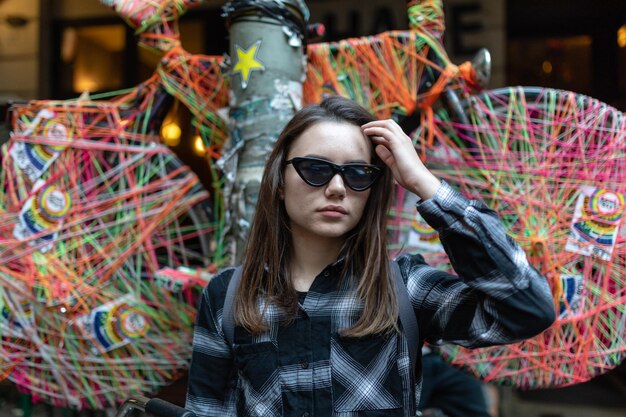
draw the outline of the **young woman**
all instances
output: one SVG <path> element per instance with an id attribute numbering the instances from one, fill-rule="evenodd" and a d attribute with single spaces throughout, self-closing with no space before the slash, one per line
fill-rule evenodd
<path id="1" fill-rule="evenodd" d="M 267 162 L 234 305 L 235 335 L 232 347 L 226 340 L 223 330 L 223 304 L 232 269 L 226 270 L 210 281 L 201 298 L 195 331 L 186 407 L 200 416 L 413 416 L 420 397 L 421 377 L 419 360 L 415 374 L 409 365 L 409 344 L 452 342 L 470 347 L 510 343 L 536 335 L 552 324 L 555 316 L 551 295 L 545 279 L 529 265 L 523 252 L 505 233 L 496 214 L 477 201 L 469 201 L 432 174 L 420 160 L 409 137 L 392 120 L 375 120 L 365 109 L 346 99 L 331 96 L 320 104 L 302 108 L 284 128 Z M 416 209 L 438 231 L 458 277 L 429 267 L 420 255 L 408 254 L 397 259 L 419 327 L 419 341 L 406 340 L 398 322 L 398 308 L 386 245 L 386 225 L 393 180 L 421 198 Z"/>

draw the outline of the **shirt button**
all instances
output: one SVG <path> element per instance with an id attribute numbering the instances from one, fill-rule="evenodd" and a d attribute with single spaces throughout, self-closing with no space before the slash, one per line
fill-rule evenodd
<path id="1" fill-rule="evenodd" d="M 302 363 L 301 361 L 301 365 L 302 369 L 307 369 L 309 367 L 309 363 L 307 361 L 303 361 Z"/>
<path id="2" fill-rule="evenodd" d="M 323 274 L 325 277 L 328 277 L 330 273 L 328 270 L 325 270 Z"/>

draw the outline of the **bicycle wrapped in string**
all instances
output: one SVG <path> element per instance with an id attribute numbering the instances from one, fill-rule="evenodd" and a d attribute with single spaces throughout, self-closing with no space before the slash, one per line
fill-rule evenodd
<path id="1" fill-rule="evenodd" d="M 234 243 L 244 235 L 259 161 L 255 154 L 270 146 L 280 122 L 260 135 L 252 117 L 272 119 L 271 102 L 283 121 L 299 106 L 319 101 L 324 93 L 340 94 L 363 104 L 380 118 L 396 118 L 412 134 L 417 148 L 433 172 L 472 198 L 481 199 L 501 214 L 509 233 L 523 246 L 531 263 L 548 278 L 559 317 L 554 326 L 535 338 L 513 345 L 475 350 L 444 347 L 448 361 L 468 369 L 483 380 L 509 384 L 525 389 L 563 386 L 584 382 L 613 368 L 623 360 L 626 350 L 625 234 L 622 225 L 626 179 L 624 155 L 625 123 L 621 112 L 593 98 L 572 92 L 536 87 L 485 89 L 489 76 L 489 55 L 483 52 L 474 61 L 460 65 L 451 63 L 440 41 L 444 32 L 442 1 L 434 0 L 407 2 L 410 29 L 335 42 L 306 44 L 307 10 L 303 1 L 285 1 L 280 8 L 253 8 L 255 2 L 231 2 L 224 8 L 232 31 L 252 17 L 278 28 L 290 55 L 300 56 L 293 75 L 269 84 L 273 95 L 256 100 L 246 95 L 254 90 L 255 77 L 272 72 L 265 67 L 278 52 L 268 40 L 256 43 L 253 30 L 233 46 L 229 57 L 193 55 L 182 49 L 176 23 L 187 8 L 202 4 L 201 0 L 103 0 L 136 29 L 141 44 L 163 55 L 152 77 L 133 89 L 64 101 L 35 101 L 11 108 L 11 138 L 2 151 L 0 214 L 0 280 L 2 373 L 26 393 L 54 405 L 93 409 L 117 406 L 121 398 L 149 396 L 179 377 L 188 365 L 196 296 L 216 269 L 234 262 Z M 212 186 L 207 190 L 157 136 L 168 108 L 175 101 L 187 107 L 193 116 L 192 126 L 204 142 Z M 412 197 L 398 191 L 389 222 L 393 251 L 415 248 L 423 252 L 430 263 L 447 269 L 447 261 L 435 234 L 412 212 Z M 233 90 L 242 96 L 226 113 Z"/>

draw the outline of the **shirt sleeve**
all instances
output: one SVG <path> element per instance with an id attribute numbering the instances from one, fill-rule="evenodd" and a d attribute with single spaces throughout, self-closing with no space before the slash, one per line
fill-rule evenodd
<path id="1" fill-rule="evenodd" d="M 440 239 L 457 276 L 426 265 L 422 256 L 408 255 L 400 263 L 407 280 L 407 288 L 420 325 L 420 338 L 436 344 L 453 343 L 468 347 L 478 347 L 516 342 L 534 336 L 549 327 L 555 321 L 555 312 L 551 293 L 546 278 L 529 264 L 524 252 L 514 240 L 507 235 L 497 214 L 482 203 L 474 200 L 468 200 L 443 181 L 434 197 L 428 200 L 420 201 L 417 206 L 419 213 L 439 233 Z"/>
<path id="2" fill-rule="evenodd" d="M 232 351 L 225 338 L 222 325 L 222 312 L 228 284 L 232 274 L 232 269 L 221 273 L 210 281 L 203 291 L 199 303 L 193 337 L 191 363 L 190 367 L 185 408 L 194 412 L 198 417 L 221 416 L 235 416 L 234 391 L 233 360 Z"/>

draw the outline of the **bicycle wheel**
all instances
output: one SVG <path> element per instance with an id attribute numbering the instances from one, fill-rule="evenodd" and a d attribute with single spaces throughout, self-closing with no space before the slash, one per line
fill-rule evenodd
<path id="1" fill-rule="evenodd" d="M 483 201 L 499 213 L 509 234 L 524 248 L 531 263 L 545 275 L 551 286 L 558 318 L 553 326 L 535 338 L 512 345 L 473 350 L 450 346 L 443 348 L 447 358 L 452 364 L 467 368 L 483 380 L 516 385 L 522 389 L 556 387 L 584 382 L 615 367 L 623 360 L 626 353 L 626 240 L 622 221 L 626 188 L 625 121 L 621 112 L 593 98 L 567 91 L 527 87 L 494 90 L 472 97 L 461 103 L 470 123 L 452 121 L 445 108 L 437 110 L 435 126 L 438 141 L 428 148 L 427 159 L 435 174 L 457 187 L 463 194 Z M 414 226 L 404 223 L 414 242 L 427 243 L 430 231 L 411 218 Z M 430 262 L 447 269 L 445 258 L 436 240 L 431 240 Z M 406 246 L 414 246 L 405 238 Z"/>
<path id="2" fill-rule="evenodd" d="M 0 301 L 2 307 L 0 349 L 3 354 L 2 369 L 20 390 L 53 405 L 75 408 L 101 409 L 114 406 L 123 398 L 152 393 L 176 379 L 188 365 L 197 296 L 209 277 L 199 275 L 198 269 L 209 266 L 215 225 L 206 203 L 210 196 L 200 185 L 197 177 L 167 148 L 130 130 L 131 126 L 121 122 L 120 109 L 111 103 L 37 103 L 17 108 L 12 138 L 2 152 L 3 170 L 0 176 Z"/>

